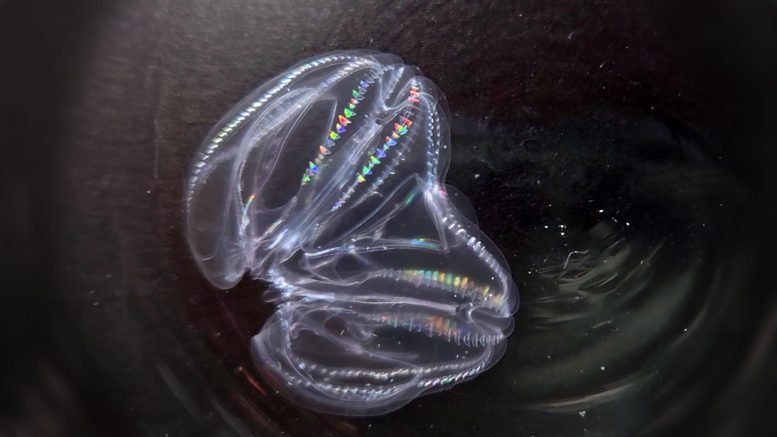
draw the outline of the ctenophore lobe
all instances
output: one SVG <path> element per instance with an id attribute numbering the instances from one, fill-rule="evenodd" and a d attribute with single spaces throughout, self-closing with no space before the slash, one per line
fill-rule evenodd
<path id="1" fill-rule="evenodd" d="M 336 53 L 303 62 L 265 84 L 234 107 L 212 130 L 196 156 L 186 188 L 186 220 L 189 245 L 202 272 L 217 288 L 232 288 L 247 272 L 271 285 L 264 298 L 278 308 L 251 342 L 254 361 L 268 382 L 292 401 L 314 410 L 351 416 L 376 415 L 396 409 L 418 396 L 443 389 L 472 378 L 492 366 L 503 354 L 518 302 L 517 290 L 499 250 L 478 228 L 471 207 L 462 208 L 468 216 L 455 208 L 443 183 L 450 148 L 447 109 L 442 95 L 419 70 L 388 54 L 360 51 Z"/>

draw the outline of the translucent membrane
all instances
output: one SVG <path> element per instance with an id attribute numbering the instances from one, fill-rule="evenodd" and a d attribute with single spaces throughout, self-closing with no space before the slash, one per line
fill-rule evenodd
<path id="1" fill-rule="evenodd" d="M 498 249 L 476 226 L 472 208 L 458 192 L 453 206 L 443 181 L 449 158 L 449 130 L 444 96 L 417 70 L 391 55 L 363 51 L 335 53 L 297 65 L 259 88 L 233 108 L 214 128 L 197 154 L 186 188 L 187 238 L 200 269 L 217 288 L 231 288 L 247 273 L 272 284 L 264 297 L 278 308 L 252 342 L 253 358 L 269 383 L 291 400 L 311 409 L 343 415 L 374 415 L 397 409 L 414 398 L 470 379 L 492 366 L 503 354 L 506 338 L 511 333 L 518 297 L 507 266 Z"/>

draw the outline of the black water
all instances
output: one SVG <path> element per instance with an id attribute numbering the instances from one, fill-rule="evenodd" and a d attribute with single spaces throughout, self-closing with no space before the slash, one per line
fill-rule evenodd
<path id="1" fill-rule="evenodd" d="M 668 2 L 332 2 L 322 6 L 298 2 L 156 0 L 151 2 L 66 2 L 45 8 L 19 5 L 20 18 L 6 27 L 17 59 L 5 72 L 25 86 L 11 86 L 3 101 L 11 125 L 3 188 L 8 196 L 7 284 L 2 310 L 5 371 L 0 378 L 0 435 L 516 435 L 521 436 L 620 435 L 774 435 L 776 305 L 770 248 L 774 239 L 775 90 L 773 5 L 702 3 L 677 7 Z M 521 305 L 506 356 L 490 372 L 448 391 L 419 399 L 395 413 L 376 418 L 343 419 L 300 410 L 273 393 L 251 368 L 247 342 L 273 310 L 259 299 L 264 285 L 246 280 L 228 294 L 211 289 L 196 269 L 182 238 L 182 192 L 185 174 L 196 147 L 215 121 L 248 91 L 301 59 L 333 49 L 367 48 L 391 52 L 418 66 L 446 93 L 451 111 L 453 154 L 448 181 L 469 197 L 484 231 L 502 249 L 521 291 Z"/>

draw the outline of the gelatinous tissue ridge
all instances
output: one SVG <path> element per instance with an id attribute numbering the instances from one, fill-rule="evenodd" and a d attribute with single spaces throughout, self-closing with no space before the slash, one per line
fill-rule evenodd
<path id="1" fill-rule="evenodd" d="M 381 414 L 398 408 L 415 398 L 475 377 L 493 365 L 503 354 L 519 298 L 502 254 L 479 229 L 464 196 L 456 196 L 457 210 L 443 181 L 450 152 L 447 108 L 442 93 L 416 68 L 405 65 L 397 56 L 365 51 L 338 52 L 300 63 L 248 95 L 215 126 L 197 154 L 185 189 L 187 239 L 200 269 L 217 288 L 232 288 L 246 273 L 271 285 L 264 297 L 278 308 L 252 341 L 252 356 L 267 382 L 292 401 L 320 412 L 357 416 Z"/>

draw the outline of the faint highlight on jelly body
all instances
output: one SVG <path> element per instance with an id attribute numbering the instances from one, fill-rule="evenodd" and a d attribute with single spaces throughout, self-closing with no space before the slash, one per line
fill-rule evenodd
<path id="1" fill-rule="evenodd" d="M 363 51 L 337 52 L 300 63 L 250 94 L 217 123 L 198 152 L 186 185 L 186 217 L 188 242 L 201 271 L 217 288 L 231 288 L 247 274 L 270 285 L 263 297 L 277 308 L 252 341 L 251 348 L 256 366 L 267 382 L 292 401 L 316 411 L 355 416 L 383 414 L 402 406 L 419 396 L 441 390 L 472 378 L 494 365 L 503 354 L 518 303 L 518 294 L 500 250 L 478 229 L 471 206 L 455 208 L 444 182 L 450 151 L 448 116 L 444 97 L 431 81 L 393 55 Z"/>

